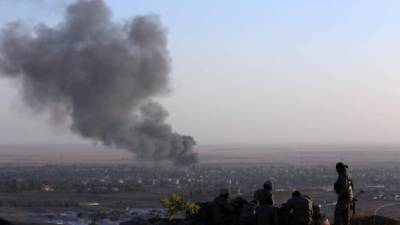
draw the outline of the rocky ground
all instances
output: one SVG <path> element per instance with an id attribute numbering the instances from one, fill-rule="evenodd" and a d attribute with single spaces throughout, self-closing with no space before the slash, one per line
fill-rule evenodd
<path id="1" fill-rule="evenodd" d="M 169 220 L 165 219 L 154 218 L 146 220 L 141 218 L 135 218 L 131 220 L 126 222 L 121 223 L 120 225 L 186 225 L 185 221 L 182 219 Z M 388 218 L 380 216 L 361 216 L 363 217 L 359 217 L 355 218 L 352 222 L 352 225 L 400 225 L 400 221 L 398 221 Z M 40 225 L 38 224 L 32 224 L 28 223 L 22 224 L 15 224 L 5 220 L 1 219 L 0 220 L 0 225 Z M 190 224 L 193 225 L 192 221 Z"/>
<path id="2" fill-rule="evenodd" d="M 355 218 L 352 222 L 352 225 L 400 225 L 400 221 L 398 221 L 388 218 L 380 216 L 362 216 L 364 217 L 359 217 Z M 122 223 L 119 225 L 185 225 L 185 222 L 182 220 L 174 220 L 170 221 L 163 219 L 155 219 L 145 220 L 138 218 L 136 218 L 132 220 L 127 222 Z"/>

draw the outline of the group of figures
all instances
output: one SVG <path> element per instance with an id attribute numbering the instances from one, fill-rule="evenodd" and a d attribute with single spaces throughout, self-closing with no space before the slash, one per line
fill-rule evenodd
<path id="1" fill-rule="evenodd" d="M 242 197 L 237 197 L 229 199 L 230 194 L 228 190 L 224 188 L 220 190 L 219 194 L 212 202 L 202 203 L 199 213 L 191 218 L 196 224 L 209 225 L 330 225 L 329 220 L 320 212 L 320 208 L 314 204 L 311 198 L 296 190 L 292 193 L 292 197 L 285 203 L 278 207 L 274 206 L 273 193 L 273 185 L 271 181 L 266 181 L 261 189 L 254 192 L 253 200 L 249 201 Z M 338 178 L 334 185 L 334 189 L 338 196 L 334 216 L 334 225 L 350 225 L 351 211 L 354 210 L 353 201 L 353 182 L 347 171 L 348 166 L 340 162 L 336 164 L 336 170 L 338 174 Z"/>

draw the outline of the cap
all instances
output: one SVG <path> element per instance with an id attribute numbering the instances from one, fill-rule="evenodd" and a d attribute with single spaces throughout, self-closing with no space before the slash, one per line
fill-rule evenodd
<path id="1" fill-rule="evenodd" d="M 342 162 L 338 162 L 336 165 L 336 169 L 344 169 L 348 168 L 348 165 L 343 164 Z"/>

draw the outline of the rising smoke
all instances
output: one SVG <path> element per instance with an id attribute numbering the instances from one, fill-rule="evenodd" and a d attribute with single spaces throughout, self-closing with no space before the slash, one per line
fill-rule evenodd
<path id="1" fill-rule="evenodd" d="M 35 111 L 48 111 L 59 118 L 71 120 L 71 130 L 86 138 L 111 146 L 132 152 L 141 159 L 150 160 L 168 160 L 177 165 L 191 164 L 197 162 L 197 156 L 193 149 L 195 142 L 193 138 L 175 133 L 169 124 L 165 122 L 168 112 L 152 99 L 168 92 L 168 75 L 170 71 L 170 63 L 165 32 L 156 15 L 138 16 L 123 24 L 112 22 L 111 13 L 102 0 L 80 0 L 68 7 L 65 20 L 56 27 L 50 27 L 43 24 L 37 25 L 34 30 L 26 28 L 23 24 L 17 22 L 9 24 L 1 31 L 0 46 L 0 68 L 4 76 L 17 79 L 21 84 L 22 95 L 29 108 Z"/>

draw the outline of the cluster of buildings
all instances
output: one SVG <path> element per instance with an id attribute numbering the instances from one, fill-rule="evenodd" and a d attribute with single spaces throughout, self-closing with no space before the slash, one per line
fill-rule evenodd
<path id="1" fill-rule="evenodd" d="M 262 165 L 245 165 L 227 164 L 225 165 L 200 165 L 187 168 L 143 167 L 128 165 L 57 165 L 35 166 L 6 166 L 0 167 L 0 192 L 9 192 L 39 190 L 44 192 L 67 191 L 85 193 L 121 193 L 132 192 L 154 188 L 165 188 L 172 190 L 190 191 L 193 193 L 210 191 L 225 187 L 237 190 L 253 190 L 259 188 L 266 179 L 273 180 L 275 190 L 311 189 L 332 190 L 332 185 L 336 178 L 335 169 L 331 166 L 324 166 Z M 365 190 L 367 198 L 374 199 L 399 199 L 400 191 L 400 167 L 369 166 L 353 168 L 351 172 L 356 188 Z"/>
<path id="2" fill-rule="evenodd" d="M 319 166 L 280 164 L 271 165 L 253 164 L 202 164 L 186 168 L 164 167 L 146 167 L 124 164 L 118 165 L 56 165 L 34 166 L 16 166 L 6 165 L 0 166 L 0 207 L 32 209 L 36 212 L 37 208 L 49 210 L 41 213 L 35 213 L 35 218 L 52 223 L 77 224 L 89 224 L 91 220 L 103 225 L 115 224 L 133 217 L 152 217 L 164 213 L 160 207 L 159 202 L 160 196 L 175 192 L 196 201 L 211 200 L 215 195 L 215 191 L 222 187 L 229 188 L 233 194 L 242 194 L 249 199 L 254 190 L 260 188 L 266 179 L 272 180 L 278 202 L 286 199 L 294 189 L 306 190 L 326 211 L 333 207 L 336 198 L 332 186 L 337 176 L 334 166 Z M 364 201 L 400 201 L 400 167 L 377 164 L 378 165 L 356 166 L 350 170 L 357 190 L 363 189 L 365 193 L 362 197 Z M 23 193 L 34 193 L 37 197 L 40 204 L 30 203 L 27 199 L 17 200 L 5 200 L 4 197 L 14 196 L 18 199 Z M 139 201 L 137 196 L 146 196 L 143 201 L 153 201 L 149 207 L 142 208 L 134 201 Z M 40 196 L 58 196 L 45 201 Z M 116 202 L 112 207 L 104 203 L 111 200 Z M 84 200 L 74 199 L 70 196 L 84 196 Z M 122 199 L 130 199 L 130 202 L 122 202 Z M 55 213 L 55 208 L 64 210 Z M 102 196 L 108 196 L 108 200 Z"/>

